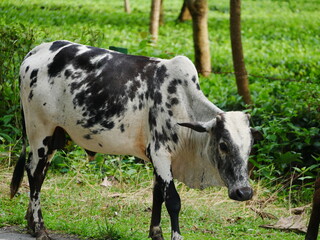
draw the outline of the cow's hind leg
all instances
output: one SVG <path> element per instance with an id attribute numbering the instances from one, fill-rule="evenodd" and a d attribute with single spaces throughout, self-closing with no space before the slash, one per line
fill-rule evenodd
<path id="1" fill-rule="evenodd" d="M 32 139 L 30 142 L 31 151 L 26 166 L 30 188 L 30 200 L 29 205 L 26 216 L 30 233 L 38 239 L 36 240 L 46 240 L 51 239 L 46 232 L 42 215 L 41 207 L 40 202 L 40 195 L 41 187 L 45 178 L 46 173 L 50 163 L 51 158 L 54 154 L 54 150 L 60 148 L 64 143 L 64 131 L 60 128 L 56 128 L 52 134 L 46 135 L 42 133 L 32 137 Z"/>

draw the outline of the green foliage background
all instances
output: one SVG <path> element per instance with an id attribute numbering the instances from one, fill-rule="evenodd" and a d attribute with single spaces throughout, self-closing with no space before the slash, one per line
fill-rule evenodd
<path id="1" fill-rule="evenodd" d="M 320 20 L 319 16 L 320 4 L 316 1 L 266 0 L 256 1 L 242 1 L 242 30 L 245 59 L 250 81 L 250 87 L 254 103 L 253 109 L 247 110 L 252 116 L 252 124 L 263 133 L 264 139 L 255 146 L 255 155 L 250 159 L 254 166 L 253 176 L 257 179 L 261 179 L 268 185 L 286 184 L 297 193 L 296 201 L 308 200 L 312 191 L 305 187 L 311 185 L 319 172 L 320 158 L 320 54 L 319 50 L 320 40 Z M 19 102 L 18 75 L 19 66 L 23 58 L 31 48 L 42 42 L 64 39 L 108 49 L 110 45 L 128 48 L 130 54 L 169 58 L 178 55 L 185 55 L 194 60 L 191 22 L 178 23 L 176 19 L 183 1 L 164 1 L 165 13 L 165 24 L 161 26 L 158 45 L 151 44 L 148 29 L 150 3 L 143 0 L 131 1 L 132 14 L 124 13 L 122 1 L 97 0 L 93 1 L 85 0 L 78 1 L 72 0 L 43 1 L 39 0 L 1 0 L 0 5 L 0 159 L 1 165 L 11 165 L 16 161 L 20 148 L 20 138 L 21 134 Z M 214 74 L 206 78 L 201 77 L 201 87 L 210 100 L 224 110 L 242 110 L 246 109 L 237 93 L 232 65 L 229 32 L 229 10 L 228 1 L 209 1 L 209 25 L 212 62 Z M 72 162 L 77 162 L 76 157 L 62 153 L 53 159 L 53 165 L 60 171 L 70 171 Z M 102 167 L 109 169 L 105 164 L 107 158 L 97 158 L 98 172 Z M 80 151 L 76 148 L 68 147 L 73 151 Z"/>

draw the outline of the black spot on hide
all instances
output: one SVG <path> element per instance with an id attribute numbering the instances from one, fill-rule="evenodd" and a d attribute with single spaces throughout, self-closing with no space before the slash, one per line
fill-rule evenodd
<path id="1" fill-rule="evenodd" d="M 49 77 L 56 77 L 66 66 L 68 64 L 74 59 L 76 54 L 77 54 L 79 45 L 73 44 L 62 49 L 54 56 L 53 60 L 48 66 L 48 73 Z"/>
<path id="2" fill-rule="evenodd" d="M 156 70 L 155 81 L 156 81 L 161 84 L 163 83 L 165 78 L 168 76 L 167 71 L 167 69 L 165 65 L 163 65 L 159 67 Z"/>
<path id="3" fill-rule="evenodd" d="M 172 98 L 171 101 L 171 105 L 175 105 L 179 104 L 179 102 L 178 98 Z"/>
<path id="4" fill-rule="evenodd" d="M 169 119 L 167 120 L 166 121 L 166 127 L 169 129 L 171 129 L 171 123 Z"/>
<path id="5" fill-rule="evenodd" d="M 123 133 L 125 131 L 124 124 L 121 124 L 120 127 L 120 131 Z"/>
<path id="6" fill-rule="evenodd" d="M 148 118 L 150 130 L 151 130 L 155 127 L 157 126 L 156 117 L 151 109 L 149 111 L 149 118 Z"/>
<path id="7" fill-rule="evenodd" d="M 32 54 L 33 56 L 33 54 L 34 53 L 30 52 L 26 55 L 25 59 L 29 58 Z"/>
<path id="8" fill-rule="evenodd" d="M 141 82 L 135 79 L 133 79 L 129 89 L 128 90 L 128 95 L 131 101 L 133 101 L 134 97 L 135 98 L 137 90 L 141 87 Z"/>
<path id="9" fill-rule="evenodd" d="M 56 128 L 52 136 L 47 136 L 47 137 L 43 139 L 43 145 L 48 147 L 48 151 L 47 154 L 52 154 L 54 150 L 59 149 L 63 149 L 66 143 L 66 138 L 64 129 L 60 127 L 56 127 Z"/>
<path id="10" fill-rule="evenodd" d="M 162 131 L 160 132 L 156 131 L 155 129 L 154 134 L 155 140 L 154 138 L 155 144 L 155 151 L 158 151 L 160 148 L 160 144 L 164 146 L 166 142 L 170 140 L 165 129 L 162 126 Z"/>
<path id="11" fill-rule="evenodd" d="M 105 121 L 101 123 L 102 126 L 110 130 L 113 128 L 114 128 L 115 125 L 113 121 Z"/>
<path id="12" fill-rule="evenodd" d="M 64 73 L 65 77 L 68 78 L 71 76 L 72 72 L 71 70 L 67 69 L 66 69 Z"/>
<path id="13" fill-rule="evenodd" d="M 38 154 L 39 158 L 43 158 L 45 155 L 45 150 L 43 147 L 38 149 Z"/>
<path id="14" fill-rule="evenodd" d="M 29 94 L 28 99 L 29 101 L 32 100 L 33 96 L 33 90 L 31 90 Z"/>
<path id="15" fill-rule="evenodd" d="M 177 87 L 178 81 L 175 79 L 171 81 L 168 87 L 168 89 L 167 89 L 169 94 L 173 94 L 176 93 L 177 89 Z"/>
<path id="16" fill-rule="evenodd" d="M 48 146 L 49 146 L 49 144 L 51 140 L 51 136 L 46 136 L 48 137 L 44 138 L 43 143 L 43 145 Z"/>
<path id="17" fill-rule="evenodd" d="M 151 152 L 151 146 L 149 143 L 146 149 L 146 155 L 149 159 L 152 163 Z"/>
<path id="18" fill-rule="evenodd" d="M 162 102 L 162 94 L 161 93 L 157 91 L 156 93 L 155 91 L 154 100 L 154 104 L 156 105 L 160 105 Z"/>
<path id="19" fill-rule="evenodd" d="M 172 139 L 174 143 L 178 143 L 178 135 L 176 133 L 172 133 L 171 136 Z"/>
<path id="20" fill-rule="evenodd" d="M 155 143 L 155 149 L 157 152 L 160 148 L 160 145 L 165 146 L 166 146 L 166 143 L 170 141 L 176 143 L 178 142 L 178 135 L 170 129 L 171 127 L 171 125 L 167 120 L 166 125 L 167 129 L 163 126 L 160 133 L 156 129 L 154 132 L 154 136 L 153 140 Z M 169 148 L 167 145 L 167 149 Z"/>
<path id="21" fill-rule="evenodd" d="M 51 52 L 54 52 L 63 47 L 69 44 L 71 44 L 71 42 L 65 41 L 55 41 L 55 43 L 54 41 L 49 49 Z"/>
<path id="22" fill-rule="evenodd" d="M 30 89 L 35 83 L 36 85 L 37 79 L 38 69 L 35 69 L 31 72 L 30 77 L 31 80 L 30 85 Z"/>
<path id="23" fill-rule="evenodd" d="M 162 96 L 160 90 L 161 86 L 164 82 L 165 78 L 168 77 L 167 70 L 166 66 L 164 65 L 158 66 L 153 64 L 147 66 L 144 74 L 143 75 L 142 79 L 147 79 L 148 93 L 146 96 L 146 98 L 150 97 L 154 101 L 155 105 L 163 103 L 162 102 Z"/>
<path id="24" fill-rule="evenodd" d="M 92 139 L 91 135 L 89 134 L 87 134 L 82 137 L 88 140 Z"/>
<path id="25" fill-rule="evenodd" d="M 75 69 L 80 69 L 89 72 L 93 71 L 95 69 L 96 65 L 95 64 L 97 63 L 92 63 L 90 60 L 100 55 L 107 53 L 107 50 L 99 48 L 92 47 L 88 47 L 89 50 L 75 57 L 72 63 Z"/>
<path id="26" fill-rule="evenodd" d="M 138 108 L 135 104 L 132 109 L 133 109 L 133 112 L 135 112 Z"/>

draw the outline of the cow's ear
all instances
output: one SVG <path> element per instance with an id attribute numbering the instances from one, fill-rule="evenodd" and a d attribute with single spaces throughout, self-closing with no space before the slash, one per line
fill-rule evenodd
<path id="1" fill-rule="evenodd" d="M 260 141 L 264 139 L 263 135 L 259 130 L 252 128 L 250 128 L 251 132 L 252 135 L 255 142 L 256 142 Z"/>
<path id="2" fill-rule="evenodd" d="M 195 131 L 200 132 L 209 132 L 215 124 L 216 122 L 215 118 L 214 120 L 207 122 L 196 122 L 182 123 L 178 123 L 178 125 L 189 128 Z"/>

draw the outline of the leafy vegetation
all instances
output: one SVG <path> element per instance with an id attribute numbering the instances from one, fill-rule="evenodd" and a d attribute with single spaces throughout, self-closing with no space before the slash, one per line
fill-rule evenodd
<path id="1" fill-rule="evenodd" d="M 70 172 L 66 174 L 49 173 L 43 186 L 42 197 L 42 206 L 46 226 L 51 230 L 80 235 L 86 239 L 113 240 L 147 240 L 151 211 L 152 174 L 150 173 L 149 178 L 136 177 L 134 185 L 131 181 L 131 177 L 126 177 L 119 181 L 113 181 L 112 186 L 106 187 L 100 185 L 99 177 L 94 174 L 89 174 L 78 168 L 76 172 Z M 181 229 L 186 239 L 223 240 L 227 239 L 234 240 L 241 238 L 250 240 L 268 238 L 278 240 L 304 239 L 303 235 L 292 232 L 282 232 L 260 228 L 260 225 L 274 222 L 274 220 L 261 219 L 255 212 L 249 209 L 270 200 L 265 189 L 255 184 L 255 200 L 245 203 L 228 200 L 226 188 L 210 188 L 202 191 L 190 189 L 180 183 L 176 182 L 177 188 L 182 201 L 181 220 Z M 29 190 L 26 178 L 23 183 L 18 196 L 11 200 L 3 196 L 9 196 L 9 186 L 11 174 L 1 169 L 0 174 L 0 227 L 8 225 L 25 225 L 24 215 L 28 205 L 28 196 Z M 289 215 L 287 208 L 282 204 L 269 203 L 264 210 L 278 217 Z M 170 224 L 168 214 L 164 207 L 162 223 L 165 239 L 170 239 Z"/>
<path id="2" fill-rule="evenodd" d="M 224 110 L 246 110 L 252 115 L 251 123 L 264 134 L 264 139 L 255 146 L 255 155 L 250 160 L 254 166 L 253 177 L 258 180 L 272 192 L 277 192 L 280 199 L 286 203 L 290 197 L 290 204 L 309 203 L 314 179 L 319 174 L 320 158 L 320 55 L 317 47 L 320 42 L 319 30 L 320 20 L 318 16 L 320 5 L 315 1 L 268 0 L 258 1 L 251 0 L 242 2 L 242 25 L 244 52 L 254 106 L 250 109 L 246 109 L 237 93 L 233 72 L 230 46 L 228 1 L 213 1 L 209 3 L 209 26 L 212 58 L 213 74 L 206 78 L 200 77 L 201 88 L 211 101 Z M 143 0 L 131 1 L 132 13 L 128 15 L 123 11 L 122 1 L 58 0 L 54 1 L 28 0 L 1 0 L 0 5 L 0 165 L 6 171 L 14 164 L 21 148 L 19 140 L 21 136 L 18 78 L 19 65 L 29 50 L 42 42 L 64 39 L 105 48 L 116 46 L 128 48 L 130 54 L 169 58 L 180 54 L 193 59 L 192 31 L 191 22 L 180 23 L 176 21 L 182 2 L 177 0 L 164 1 L 165 13 L 165 25 L 161 26 L 157 45 L 151 44 L 148 28 L 150 6 Z M 44 194 L 43 203 L 52 210 L 47 212 L 45 218 L 50 229 L 67 230 L 88 237 L 108 236 L 106 232 L 99 234 L 101 228 L 113 234 L 113 239 L 135 239 L 130 234 L 137 232 L 138 239 L 148 234 L 140 228 L 140 222 L 148 226 L 149 218 L 146 201 L 130 203 L 111 199 L 90 181 L 98 181 L 106 176 L 114 176 L 118 182 L 117 187 L 111 190 L 111 195 L 119 192 L 124 195 L 128 189 L 133 196 L 147 188 L 149 197 L 152 174 L 152 166 L 138 163 L 134 158 L 98 155 L 95 161 L 88 163 L 83 151 L 73 146 L 68 146 L 66 152 L 59 152 L 52 161 L 49 184 Z M 210 208 L 206 207 L 214 204 L 214 200 L 201 206 L 194 212 L 194 202 L 183 209 L 184 235 L 190 239 L 212 239 L 212 234 L 218 239 L 234 239 L 240 235 L 248 239 L 263 239 L 264 234 L 270 234 L 273 239 L 298 239 L 297 235 L 276 234 L 267 230 L 258 229 L 259 221 L 254 215 L 239 210 L 245 205 L 227 202 L 235 208 L 230 209 L 230 219 L 236 215 L 247 216 L 230 225 L 219 208 L 226 208 L 225 204 Z M 2 224 L 22 224 L 27 202 L 26 193 L 9 203 L 1 193 L 0 217 Z M 211 189 L 202 194 L 188 190 L 179 184 L 180 194 L 195 194 L 196 198 L 204 194 L 211 197 Z M 102 214 L 98 213 L 102 202 L 94 202 L 97 191 L 107 202 Z M 86 196 L 77 203 L 73 203 L 74 196 L 86 192 Z M 83 218 L 78 219 L 80 213 L 87 218 L 92 217 L 89 229 L 85 230 L 88 223 Z M 91 201 L 95 208 L 87 209 L 82 202 Z M 72 209 L 71 220 L 64 220 L 64 214 Z M 123 216 L 114 218 L 114 212 L 119 211 Z M 69 199 L 66 203 L 62 201 L 64 195 Z M 81 185 L 80 190 L 75 190 L 75 185 Z M 80 223 L 72 227 L 73 222 Z M 126 209 L 121 209 L 123 203 Z M 106 213 L 106 219 L 101 218 Z M 56 182 L 52 178 L 59 178 Z"/>

